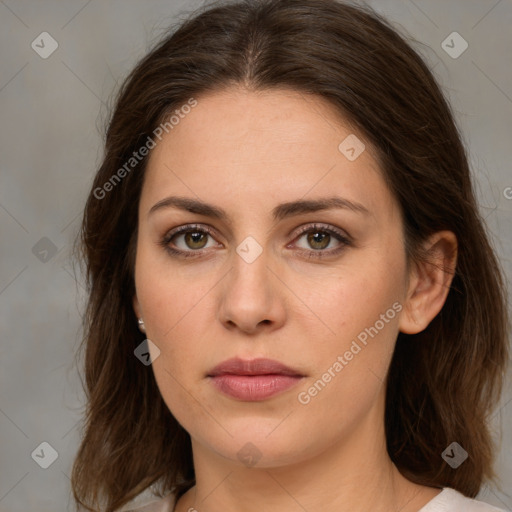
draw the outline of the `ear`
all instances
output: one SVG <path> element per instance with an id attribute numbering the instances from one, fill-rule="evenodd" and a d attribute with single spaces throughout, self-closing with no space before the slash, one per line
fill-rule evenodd
<path id="1" fill-rule="evenodd" d="M 399 331 L 408 334 L 415 334 L 424 330 L 441 310 L 445 302 L 454 276 L 457 260 L 457 239 L 452 231 L 439 231 L 430 236 L 423 246 L 423 250 L 428 257 L 427 261 L 415 262 L 411 271 L 404 311 L 400 318 L 399 325 Z"/>

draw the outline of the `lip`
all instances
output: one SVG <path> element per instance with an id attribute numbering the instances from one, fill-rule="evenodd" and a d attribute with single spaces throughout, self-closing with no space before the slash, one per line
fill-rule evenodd
<path id="1" fill-rule="evenodd" d="M 259 358 L 250 360 L 246 360 L 239 358 L 231 358 L 219 364 L 212 369 L 208 375 L 209 376 L 216 376 L 226 374 L 255 376 L 256 375 L 278 375 L 299 376 L 303 376 L 300 372 L 277 361 L 264 358 Z"/>
<path id="2" fill-rule="evenodd" d="M 245 401 L 259 401 L 267 399 L 291 388 L 304 378 L 303 374 L 277 361 L 263 358 L 248 360 L 237 358 L 232 358 L 221 363 L 211 370 L 208 376 L 213 385 L 221 392 L 231 397 Z"/>

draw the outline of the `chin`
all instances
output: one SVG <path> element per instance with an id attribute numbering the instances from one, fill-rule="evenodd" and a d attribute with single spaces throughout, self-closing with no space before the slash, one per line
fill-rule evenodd
<path id="1" fill-rule="evenodd" d="M 304 442 L 304 435 L 299 432 L 292 432 L 288 429 L 281 426 L 276 427 L 283 418 L 273 421 L 273 428 L 268 428 L 268 421 L 259 426 L 254 418 L 249 423 L 225 423 L 223 427 L 234 436 L 231 437 L 224 432 L 214 439 L 209 436 L 203 438 L 201 443 L 207 446 L 219 455 L 243 467 L 252 468 L 275 468 L 299 463 L 308 458 L 314 456 L 317 451 L 321 453 L 322 449 L 318 443 L 310 439 L 307 446 Z"/>

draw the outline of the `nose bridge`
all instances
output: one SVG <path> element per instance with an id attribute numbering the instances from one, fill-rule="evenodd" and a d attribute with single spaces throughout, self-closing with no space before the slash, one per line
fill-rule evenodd
<path id="1" fill-rule="evenodd" d="M 269 299 L 271 285 L 270 281 L 272 274 L 267 267 L 269 263 L 269 249 L 262 246 L 253 236 L 248 236 L 237 246 L 232 256 L 232 270 L 228 279 L 231 290 L 242 297 L 246 296 L 253 296 L 256 300 L 256 295 L 262 295 Z"/>
<path id="2" fill-rule="evenodd" d="M 245 331 L 252 331 L 260 324 L 277 323 L 283 314 L 282 306 L 279 302 L 279 292 L 277 285 L 276 278 L 270 268 L 272 264 L 270 260 L 271 250 L 262 246 L 253 236 L 248 236 L 240 242 L 232 254 L 231 270 L 226 277 L 220 299 L 220 320 L 225 324 L 234 324 Z"/>

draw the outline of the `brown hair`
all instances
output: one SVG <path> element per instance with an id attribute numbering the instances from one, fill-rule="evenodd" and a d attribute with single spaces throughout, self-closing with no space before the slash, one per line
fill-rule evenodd
<path id="1" fill-rule="evenodd" d="M 454 232 L 459 243 L 458 264 L 444 308 L 424 331 L 415 335 L 399 334 L 388 376 L 385 421 L 388 453 L 402 474 L 414 482 L 435 487 L 449 486 L 470 497 L 476 496 L 484 479 L 492 479 L 492 442 L 487 421 L 499 397 L 508 358 L 506 296 L 501 271 L 478 212 L 466 155 L 451 110 L 426 64 L 389 23 L 367 7 L 357 7 L 330 0 L 251 0 L 218 3 L 192 15 L 141 60 L 125 81 L 119 93 L 106 135 L 105 154 L 85 206 L 78 256 L 85 262 L 89 297 L 84 321 L 85 377 L 87 405 L 83 438 L 72 471 L 72 488 L 77 505 L 114 511 L 153 483 L 161 483 L 160 493 L 175 489 L 178 497 L 195 483 L 190 438 L 169 411 L 158 390 L 151 367 L 142 365 L 132 352 L 143 340 L 132 307 L 138 207 L 147 155 L 105 193 L 97 193 L 145 143 L 168 113 L 207 92 L 238 85 L 253 90 L 287 88 L 324 97 L 343 118 L 351 122 L 376 150 L 386 182 L 399 203 L 404 220 L 405 248 L 410 263 L 421 259 L 420 244 L 429 234 L 446 229 Z M 455 471 L 440 456 L 451 442 L 456 441 L 469 453 L 469 458 Z"/>

